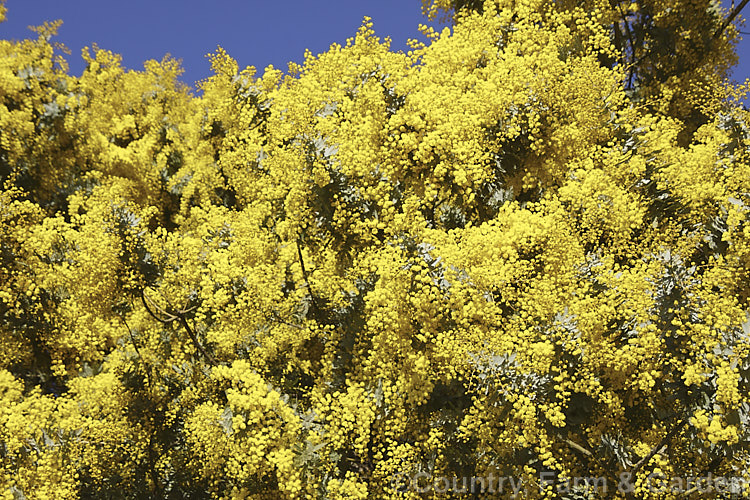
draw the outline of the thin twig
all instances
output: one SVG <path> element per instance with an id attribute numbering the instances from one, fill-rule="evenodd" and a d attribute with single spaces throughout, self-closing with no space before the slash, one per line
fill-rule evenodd
<path id="1" fill-rule="evenodd" d="M 713 38 L 716 39 L 720 37 L 723 33 L 726 28 L 730 25 L 748 3 L 750 0 L 742 0 L 733 10 L 718 30 L 714 33 Z"/>

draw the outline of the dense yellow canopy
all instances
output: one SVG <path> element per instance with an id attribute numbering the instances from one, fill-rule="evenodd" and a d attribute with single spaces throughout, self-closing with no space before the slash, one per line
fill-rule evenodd
<path id="1" fill-rule="evenodd" d="M 441 34 L 424 27 L 425 43 L 414 41 L 410 53 L 392 52 L 367 18 L 351 40 L 282 71 L 243 69 L 220 48 L 212 57 L 213 74 L 196 95 L 178 81 L 180 66 L 175 60 L 147 61 L 143 71 L 125 71 L 118 56 L 95 46 L 83 53 L 88 66 L 80 77 L 71 76 L 53 49 L 54 23 L 37 29 L 38 39 L 0 42 L 0 490 L 5 498 L 311 498 L 346 499 L 439 497 L 443 479 L 506 477 L 523 484 L 524 498 L 588 498 L 573 478 L 603 478 L 606 491 L 588 489 L 589 497 L 678 498 L 691 488 L 654 492 L 654 478 L 723 477 L 750 480 L 750 223 L 750 136 L 748 111 L 736 102 L 746 88 L 725 83 L 737 33 L 716 2 L 703 0 L 435 2 L 425 1 L 426 14 L 455 16 Z M 503 490 L 485 495 L 510 498 L 510 481 Z"/>

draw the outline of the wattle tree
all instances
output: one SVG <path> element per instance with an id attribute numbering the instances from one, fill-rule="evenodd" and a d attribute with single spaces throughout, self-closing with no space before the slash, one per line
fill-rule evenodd
<path id="1" fill-rule="evenodd" d="M 54 49 L 55 23 L 37 28 L 37 39 L 0 42 L 0 485 L 4 498 L 240 498 L 391 499 L 460 496 L 467 483 L 477 498 L 511 498 L 516 491 L 524 498 L 713 498 L 750 493 L 750 117 L 741 102 L 748 86 L 728 83 L 727 73 L 736 62 L 737 16 L 706 0 L 510 0 L 468 1 L 424 0 L 424 14 L 451 19 L 442 33 L 424 27 L 408 53 L 393 52 L 367 18 L 349 41 L 282 71 L 241 69 L 221 48 L 212 57 L 213 74 L 195 94 L 178 79 L 182 71 L 175 60 L 147 61 L 143 71 L 124 70 L 119 56 L 98 47 L 85 50 L 86 70 L 75 78 Z M 688 477 L 725 477 L 731 488 L 690 484 Z"/>

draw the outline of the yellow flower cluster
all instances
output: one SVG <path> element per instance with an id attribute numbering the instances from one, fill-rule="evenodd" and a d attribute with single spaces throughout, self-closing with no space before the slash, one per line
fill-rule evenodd
<path id="1" fill-rule="evenodd" d="M 207 402 L 198 406 L 186 420 L 186 438 L 194 450 L 194 463 L 205 477 L 209 478 L 217 494 L 222 489 L 240 488 L 271 473 L 275 474 L 280 492 L 294 497 L 302 488 L 299 472 L 294 466 L 291 446 L 296 442 L 298 424 L 293 412 L 282 399 L 280 394 L 259 376 L 246 361 L 239 360 L 229 366 L 217 367 L 210 377 L 220 385 L 230 384 L 224 391 L 227 406 L 223 409 L 213 402 Z"/>
<path id="2" fill-rule="evenodd" d="M 736 427 L 732 425 L 728 425 L 722 421 L 721 415 L 710 415 L 704 410 L 698 410 L 691 419 L 691 424 L 708 439 L 711 443 L 726 442 L 729 444 L 735 444 L 738 439 L 738 435 Z"/>

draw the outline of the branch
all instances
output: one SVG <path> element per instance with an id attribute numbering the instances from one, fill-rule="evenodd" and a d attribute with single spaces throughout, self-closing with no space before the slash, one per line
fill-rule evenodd
<path id="1" fill-rule="evenodd" d="M 632 31 L 629 24 L 626 13 L 622 10 L 622 6 L 618 1 L 617 6 L 621 16 L 626 36 L 630 45 L 631 51 L 632 62 L 628 70 L 628 87 L 630 87 L 632 83 L 633 78 L 635 74 L 636 60 L 636 46 Z"/>
<path id="2" fill-rule="evenodd" d="M 636 463 L 630 472 L 632 478 L 635 478 L 637 472 L 653 458 L 657 453 L 661 452 L 664 447 L 668 445 L 671 440 L 678 434 L 687 423 L 687 418 L 674 427 L 663 439 L 659 444 L 655 447 L 644 457 Z"/>
<path id="3" fill-rule="evenodd" d="M 564 442 L 570 446 L 570 447 L 579 452 L 587 456 L 588 457 L 593 457 L 593 453 L 587 449 L 580 445 L 569 439 L 564 439 Z"/>
<path id="4" fill-rule="evenodd" d="M 178 312 L 178 317 L 181 323 L 186 330 L 192 341 L 196 347 L 211 365 L 214 366 L 217 364 L 215 360 L 204 348 L 200 343 L 197 338 L 193 331 L 190 327 L 184 315 L 179 313 Z"/>
<path id="5" fill-rule="evenodd" d="M 714 33 L 713 38 L 716 39 L 720 37 L 728 26 L 730 25 L 748 3 L 750 0 L 742 0 L 733 10 L 723 23 L 718 30 Z"/>
<path id="6" fill-rule="evenodd" d="M 160 494 L 160 497 L 163 496 L 162 485 L 155 467 L 156 461 L 154 456 L 155 452 L 153 448 L 153 434 L 150 432 L 148 442 L 149 472 L 154 489 Z M 145 368 L 147 382 L 150 389 L 153 389 L 151 377 L 151 366 L 146 364 L 143 357 L 140 352 L 132 332 L 124 316 L 120 316 L 120 317 L 129 333 L 131 341 L 138 357 Z"/>
<path id="7" fill-rule="evenodd" d="M 319 307 L 315 296 L 311 287 L 307 272 L 305 266 L 301 248 L 299 240 L 296 243 L 298 252 L 298 256 L 303 276 L 310 295 L 313 307 L 318 314 L 321 311 Z"/>
<path id="8" fill-rule="evenodd" d="M 719 456 L 710 463 L 707 468 L 702 471 L 697 477 L 704 477 L 711 473 L 715 472 L 716 468 L 723 462 L 724 457 Z M 699 488 L 698 484 L 692 488 L 684 492 L 684 497 L 689 497 L 693 493 L 697 492 Z"/>
<path id="9" fill-rule="evenodd" d="M 144 306 L 150 315 L 159 322 L 166 324 L 178 320 L 186 330 L 190 338 L 194 345 L 208 362 L 213 366 L 217 364 L 215 360 L 203 347 L 198 340 L 195 334 L 187 322 L 185 315 L 195 309 L 196 306 L 171 313 L 163 309 L 153 302 L 146 294 L 145 288 L 141 290 L 141 298 Z M 154 311 L 166 317 L 166 319 L 160 318 Z"/>
<path id="10" fill-rule="evenodd" d="M 122 315 L 120 317 L 129 333 L 131 342 L 139 359 L 146 369 L 146 377 L 149 388 L 153 388 L 150 375 L 151 369 L 150 365 L 147 365 L 143 357 L 140 352 L 138 347 L 135 341 L 132 330 L 129 326 L 126 320 Z"/>
<path id="11" fill-rule="evenodd" d="M 302 330 L 306 329 L 303 326 L 286 321 L 280 317 L 278 313 L 276 311 L 272 311 L 272 314 L 274 318 L 274 320 L 281 324 L 301 330 Z"/>
<path id="12" fill-rule="evenodd" d="M 162 323 L 166 324 L 178 319 L 177 317 L 168 313 L 163 309 L 153 302 L 145 293 L 145 289 L 141 289 L 141 299 L 143 304 L 147 311 L 153 318 Z M 157 310 L 163 315 L 167 316 L 167 319 L 163 319 L 158 316 L 154 311 Z M 152 310 L 149 306 L 150 303 L 154 310 Z"/>

